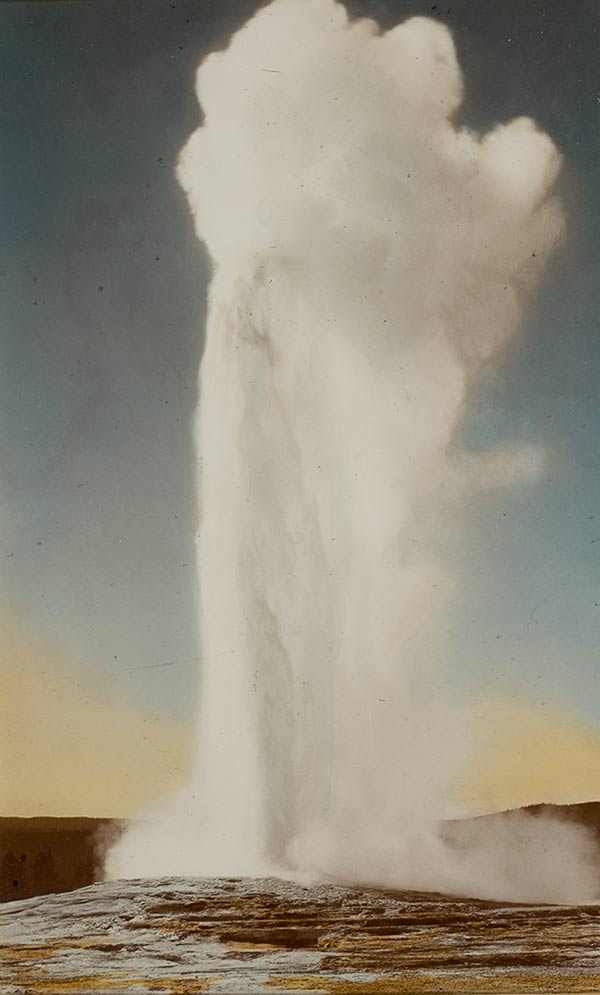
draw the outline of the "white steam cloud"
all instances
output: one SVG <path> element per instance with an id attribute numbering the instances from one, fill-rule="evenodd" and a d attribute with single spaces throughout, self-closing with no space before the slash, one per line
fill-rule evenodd
<path id="1" fill-rule="evenodd" d="M 536 450 L 501 451 L 478 458 L 452 449 L 469 385 L 512 333 L 564 223 L 552 190 L 561 162 L 551 140 L 525 117 L 478 136 L 453 123 L 464 89 L 448 29 L 428 19 L 414 18 L 383 34 L 370 20 L 351 21 L 335 0 L 274 0 L 236 34 L 227 50 L 208 57 L 198 72 L 198 95 L 206 118 L 182 153 L 178 175 L 214 264 L 206 349 L 201 368 L 198 449 L 201 467 L 199 556 L 203 657 L 195 777 L 186 793 L 159 806 L 143 827 L 133 828 L 111 854 L 111 875 L 286 873 L 522 899 L 575 900 L 593 895 L 587 838 L 539 821 L 509 839 L 473 837 L 468 848 L 451 848 L 437 835 L 437 820 L 446 813 L 447 788 L 462 748 L 456 720 L 437 689 L 436 667 L 442 653 L 438 615 L 454 578 L 439 549 L 453 507 L 465 494 L 535 476 L 542 457 Z"/>

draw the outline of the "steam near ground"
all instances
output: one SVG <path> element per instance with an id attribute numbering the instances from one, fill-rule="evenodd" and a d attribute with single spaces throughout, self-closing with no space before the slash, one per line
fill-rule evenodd
<path id="1" fill-rule="evenodd" d="M 110 875 L 273 873 L 466 893 L 485 897 L 565 901 L 589 899 L 599 892 L 591 842 L 584 834 L 557 822 L 519 818 L 502 831 L 474 830 L 467 846 L 451 847 L 438 836 L 437 821 L 446 814 L 449 785 L 464 754 L 460 720 L 439 692 L 440 612 L 456 578 L 441 546 L 457 503 L 481 489 L 534 480 L 544 457 L 535 449 L 462 454 L 454 443 L 470 385 L 512 334 L 564 223 L 552 190 L 561 162 L 551 140 L 525 117 L 478 136 L 454 124 L 464 89 L 450 33 L 439 23 L 416 17 L 383 34 L 370 20 L 351 21 L 335 0 L 274 0 L 237 33 L 226 51 L 209 56 L 198 72 L 198 96 L 206 117 L 182 153 L 178 175 L 214 264 L 198 420 L 202 668 L 195 772 L 186 792 L 159 805 L 112 850 Z"/>

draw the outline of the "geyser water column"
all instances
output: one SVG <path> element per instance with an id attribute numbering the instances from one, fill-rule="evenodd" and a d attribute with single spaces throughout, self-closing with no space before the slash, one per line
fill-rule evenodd
<path id="1" fill-rule="evenodd" d="M 198 420 L 200 629 L 203 650 L 194 773 L 188 790 L 149 815 L 147 823 L 126 835 L 112 855 L 112 874 L 297 872 L 349 880 L 442 887 L 458 880 L 433 826 L 443 812 L 455 752 L 450 708 L 440 698 L 435 671 L 441 654 L 437 618 L 453 573 L 439 550 L 453 508 L 462 495 L 534 474 L 539 454 L 517 450 L 478 457 L 452 449 L 469 384 L 512 333 L 562 227 L 561 212 L 551 194 L 560 159 L 552 143 L 530 120 L 520 119 L 479 136 L 453 123 L 462 98 L 462 81 L 449 31 L 430 19 L 414 18 L 383 34 L 370 20 L 350 21 L 343 5 L 330 0 L 278 0 L 261 10 L 233 37 L 228 48 L 207 58 L 198 71 L 198 96 L 205 118 L 182 153 L 178 174 L 213 264 L 206 346 L 201 365 Z"/>

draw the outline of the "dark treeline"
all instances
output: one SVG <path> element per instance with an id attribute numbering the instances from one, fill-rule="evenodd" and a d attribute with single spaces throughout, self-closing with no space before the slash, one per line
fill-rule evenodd
<path id="1" fill-rule="evenodd" d="M 124 827 L 124 823 L 108 819 L 64 818 L 0 818 L 0 901 L 11 901 L 48 893 L 68 891 L 89 885 L 102 879 L 105 853 L 111 841 L 115 841 Z M 533 817 L 550 816 L 574 823 L 593 832 L 598 840 L 600 853 L 600 801 L 568 805 L 533 805 L 518 811 Z M 498 823 L 513 812 L 504 812 L 448 822 L 441 827 L 443 838 L 453 846 L 468 846 L 472 838 L 472 830 L 485 823 Z"/>
<path id="2" fill-rule="evenodd" d="M 0 818 L 0 901 L 11 901 L 49 893 L 69 891 L 92 884 L 102 878 L 104 854 L 109 841 L 118 835 L 120 824 L 111 820 L 66 818 Z"/>
<path id="3" fill-rule="evenodd" d="M 95 861 L 89 858 L 58 870 L 52 849 L 39 851 L 32 860 L 33 852 L 23 852 L 17 856 L 11 847 L 5 852 L 0 865 L 0 897 L 4 900 L 75 889 L 91 883 L 97 879 Z"/>

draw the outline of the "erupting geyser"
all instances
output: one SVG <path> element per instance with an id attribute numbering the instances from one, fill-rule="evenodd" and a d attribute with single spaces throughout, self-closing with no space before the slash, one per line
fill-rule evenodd
<path id="1" fill-rule="evenodd" d="M 461 747 L 450 707 L 440 698 L 435 669 L 441 654 L 436 621 L 452 578 L 452 565 L 440 551 L 452 509 L 466 493 L 536 475 L 541 453 L 514 449 L 475 457 L 452 448 L 470 382 L 510 336 L 564 224 L 552 188 L 561 162 L 551 140 L 525 117 L 478 136 L 454 123 L 463 87 L 450 33 L 439 23 L 416 17 L 383 34 L 371 20 L 350 21 L 343 6 L 331 0 L 274 0 L 236 34 L 227 50 L 209 56 L 198 71 L 198 95 L 206 118 L 181 155 L 179 177 L 214 265 L 198 415 L 202 667 L 195 771 L 187 792 L 160 805 L 143 826 L 131 829 L 111 855 L 112 875 L 297 873 L 345 880 L 467 891 L 499 897 L 585 898 L 595 888 L 584 865 L 585 844 L 558 825 L 537 824 L 541 837 L 522 827 L 504 840 L 473 840 L 468 853 L 450 854 L 434 828 L 445 810 L 448 780 Z"/>

